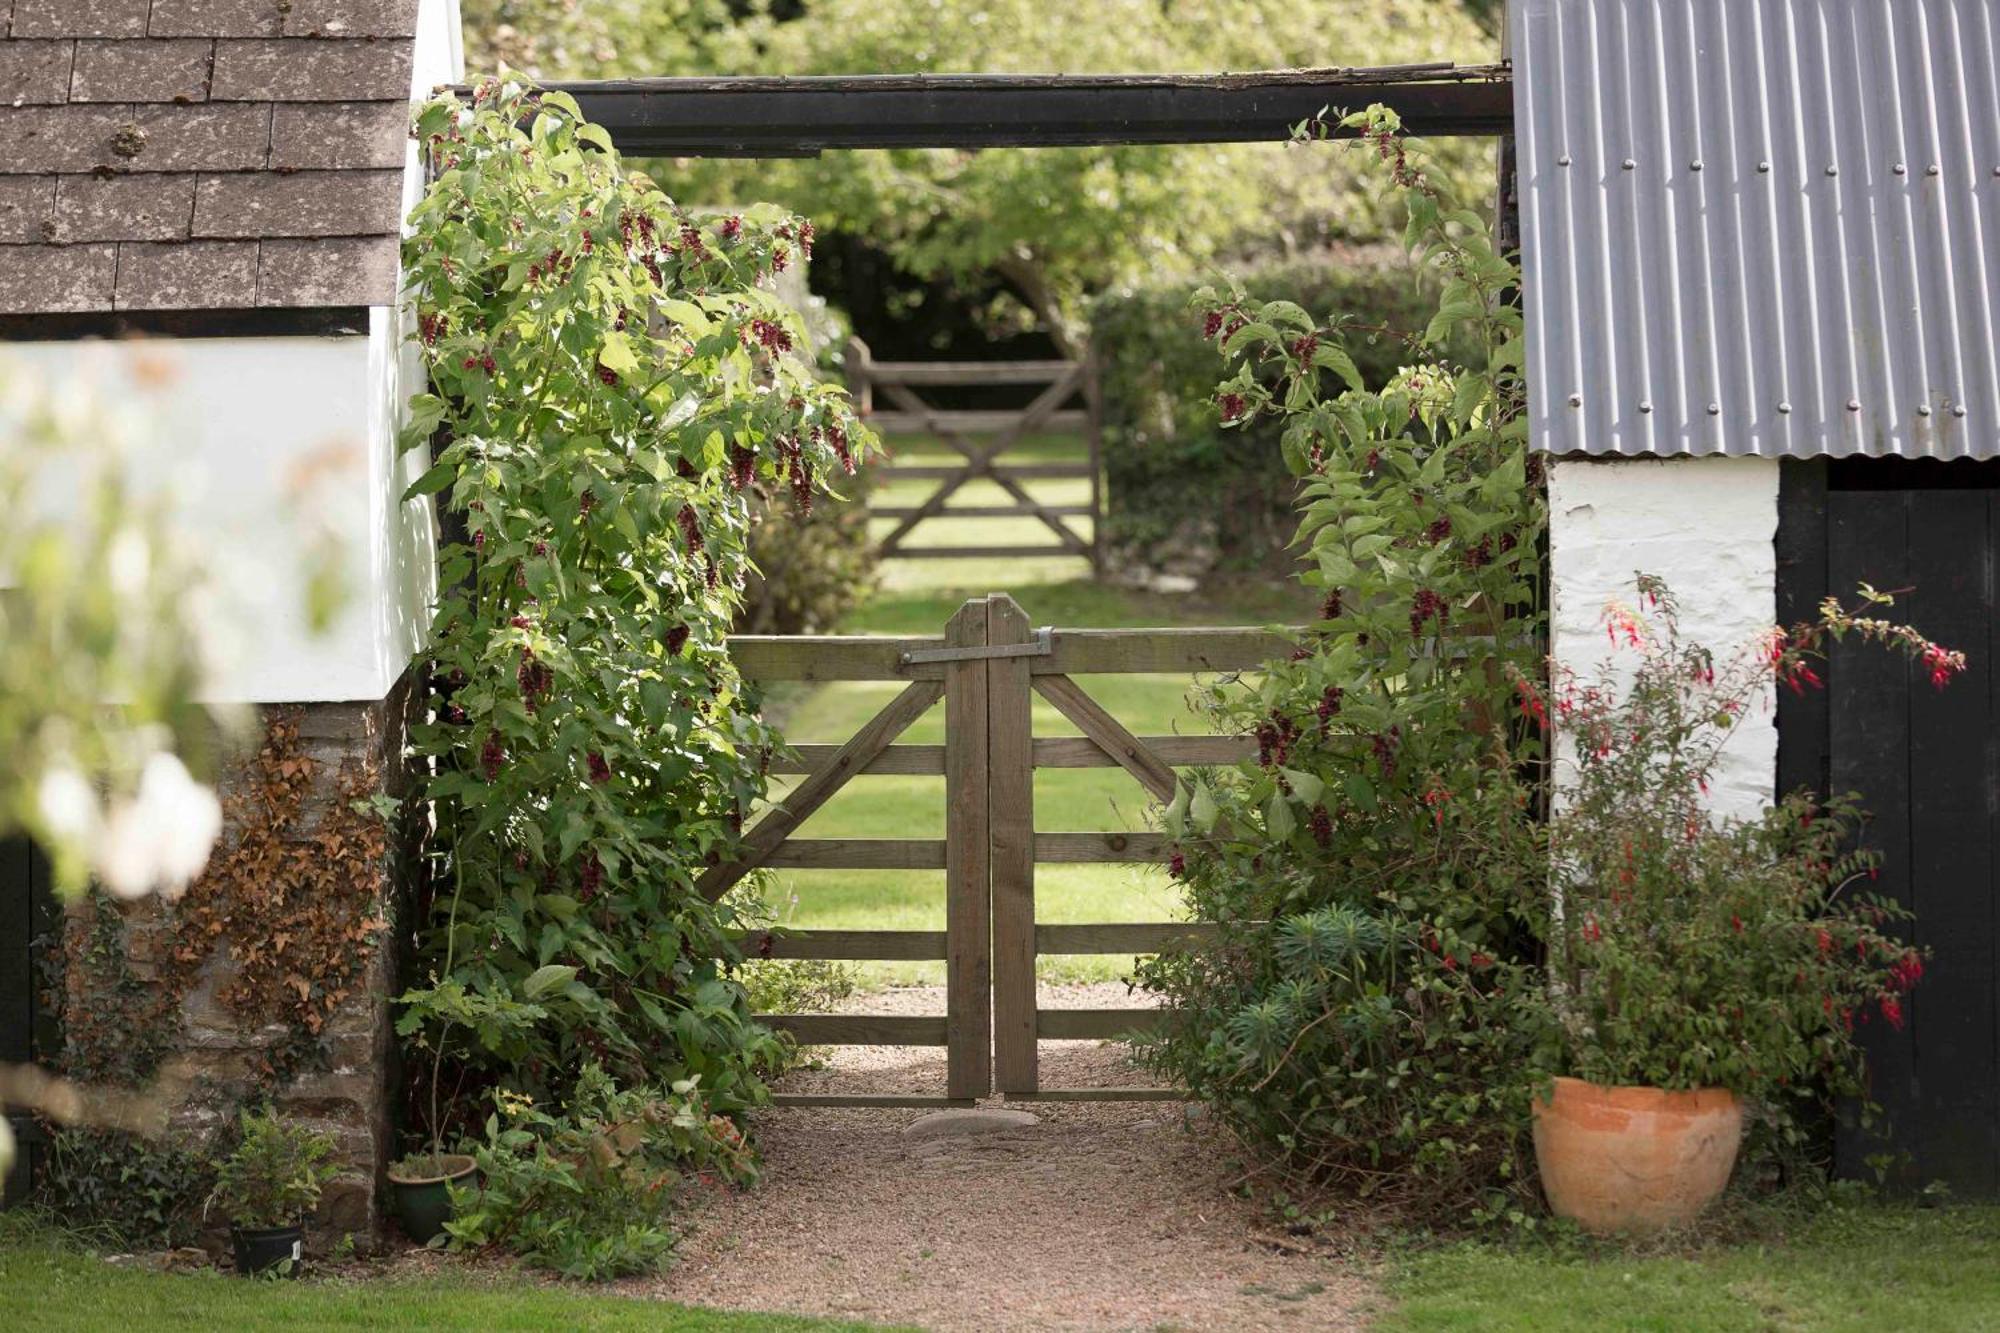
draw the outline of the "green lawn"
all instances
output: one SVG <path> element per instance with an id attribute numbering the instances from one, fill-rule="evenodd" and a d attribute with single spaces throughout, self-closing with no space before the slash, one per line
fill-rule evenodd
<path id="1" fill-rule="evenodd" d="M 1079 557 L 999 560 L 887 561 L 878 593 L 842 626 L 855 633 L 934 634 L 965 599 L 1001 590 L 1013 595 L 1036 625 L 1101 628 L 1282 622 L 1302 616 L 1303 594 L 1285 584 L 1249 583 L 1188 596 L 1148 593 L 1097 582 Z M 811 871 L 775 875 L 780 919 L 797 928 L 941 929 L 944 921 L 942 878 L 937 872 Z M 1042 866 L 1037 875 L 1037 918 L 1050 923 L 1168 920 L 1177 916 L 1178 894 L 1158 867 Z M 937 838 L 945 828 L 942 778 L 863 775 L 802 826 L 800 837 Z M 1146 793 L 1120 769 L 1049 770 L 1036 774 L 1037 825 L 1047 831 L 1133 830 L 1146 828 Z M 1188 676 L 1103 676 L 1078 681 L 1136 734 L 1207 731 L 1206 722 L 1187 708 Z M 792 742 L 843 741 L 900 690 L 896 682 L 854 682 L 823 686 L 791 701 L 785 712 L 785 733 Z M 942 517 L 925 521 L 912 540 L 931 545 L 1030 544 L 1050 535 L 1034 520 Z M 1052 980 L 1108 980 L 1130 971 L 1130 956 L 1043 959 L 1041 975 Z M 869 984 L 942 980 L 942 964 L 870 964 L 862 972 Z M 1083 458 L 1079 440 L 1042 436 L 1007 454 L 1009 460 Z M 1024 483 L 1036 498 L 1052 504 L 1087 501 L 1086 481 L 1060 479 Z M 876 503 L 914 505 L 926 496 L 931 483 L 901 483 L 874 491 Z M 1038 697 L 1035 714 L 1038 736 L 1076 736 L 1077 730 Z M 906 731 L 903 741 L 936 743 L 944 738 L 942 704 Z M 997 486 L 983 481 L 961 489 L 952 504 L 993 504 L 1007 499 Z M 949 461 L 936 443 L 902 441 L 898 461 Z"/>
<path id="2" fill-rule="evenodd" d="M 105 1329 L 298 1330 L 369 1329 L 481 1333 L 498 1330 L 645 1330 L 649 1333 L 779 1333 L 862 1329 L 867 1326 L 773 1315 L 723 1313 L 489 1275 L 362 1279 L 338 1276 L 297 1281 L 254 1281 L 213 1272 L 169 1274 L 110 1265 L 19 1219 L 0 1219 L 0 1321 L 10 1328 L 48 1333 L 94 1333 Z"/>
<path id="3" fill-rule="evenodd" d="M 1391 1311 L 1379 1325 L 1383 1330 L 1550 1333 L 1566 1330 L 1645 1330 L 1732 1333 L 1737 1330 L 2000 1330 L 2000 1207 L 1965 1207 L 1925 1210 L 1870 1206 L 1835 1209 L 1798 1224 L 1778 1241 L 1718 1248 L 1689 1257 L 1578 1256 L 1540 1248 L 1450 1247 L 1409 1256 L 1390 1265 Z"/>

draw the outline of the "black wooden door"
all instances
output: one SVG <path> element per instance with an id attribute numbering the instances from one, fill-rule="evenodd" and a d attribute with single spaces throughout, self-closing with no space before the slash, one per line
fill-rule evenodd
<path id="1" fill-rule="evenodd" d="M 1864 1031 L 1874 1100 L 1888 1113 L 1887 1126 L 1865 1133 L 1847 1116 L 1836 1136 L 1841 1173 L 1867 1177 L 1870 1157 L 1886 1150 L 1895 1160 L 1890 1179 L 1907 1190 L 1942 1182 L 1958 1197 L 1993 1197 L 2000 1189 L 2000 970 L 1995 811 L 2000 811 L 2000 721 L 1995 714 L 1995 548 L 2000 529 L 2000 478 L 1989 465 L 1855 460 L 1802 466 L 1787 478 L 1781 525 L 1781 619 L 1806 618 L 1818 597 L 1830 593 L 1850 602 L 1862 582 L 1897 594 L 1895 616 L 1968 655 L 1968 670 L 1943 691 L 1934 688 L 1923 668 L 1881 649 L 1850 643 L 1832 651 L 1823 697 L 1780 701 L 1781 787 L 1859 792 L 1870 815 L 1863 840 L 1883 858 L 1876 889 L 1916 912 L 1908 933 L 1933 955 L 1899 1032 L 1875 1017 Z"/>
<path id="2" fill-rule="evenodd" d="M 52 1044 L 51 1016 L 43 1002 L 43 979 L 38 960 L 59 921 L 50 887 L 45 863 L 28 842 L 0 839 L 0 1064 L 28 1063 L 46 1057 Z M 0 1187 L 0 1201 L 14 1202 L 25 1190 L 41 1145 L 38 1126 L 24 1118 L 12 1118 L 21 1147 L 14 1170 Z"/>

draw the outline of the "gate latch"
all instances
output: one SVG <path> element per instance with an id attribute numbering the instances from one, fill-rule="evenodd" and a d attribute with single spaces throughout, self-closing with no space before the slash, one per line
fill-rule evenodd
<path id="1" fill-rule="evenodd" d="M 1022 643 L 988 646 L 973 646 L 912 650 L 901 653 L 900 664 L 905 667 L 922 664 L 1051 655 L 1053 651 L 1053 626 L 1037 628 L 1034 640 Z"/>

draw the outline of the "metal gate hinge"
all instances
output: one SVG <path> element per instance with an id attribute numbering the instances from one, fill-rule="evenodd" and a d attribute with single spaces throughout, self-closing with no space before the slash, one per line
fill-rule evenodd
<path id="1" fill-rule="evenodd" d="M 1053 651 L 1053 627 L 1040 627 L 1035 632 L 1035 639 L 1029 642 L 992 646 L 970 646 L 906 651 L 900 655 L 901 666 L 990 659 L 1051 655 Z"/>

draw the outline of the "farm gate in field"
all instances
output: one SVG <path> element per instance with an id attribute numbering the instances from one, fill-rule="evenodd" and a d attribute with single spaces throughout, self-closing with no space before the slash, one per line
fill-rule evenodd
<path id="1" fill-rule="evenodd" d="M 872 470 L 877 483 L 904 480 L 935 482 L 936 488 L 917 506 L 870 506 L 871 516 L 896 520 L 877 548 L 881 558 L 1009 558 L 1075 554 L 1098 566 L 1102 507 L 1100 382 L 1094 355 L 1075 360 L 876 362 L 861 339 L 850 339 L 845 367 L 851 394 L 864 419 L 883 437 L 934 437 L 963 458 L 947 465 L 886 463 Z M 921 523 L 947 514 L 956 518 L 1036 518 L 1049 530 L 1055 541 L 1029 545 L 992 543 L 925 547 L 906 544 Z M 1040 385 L 1042 390 L 1024 407 L 994 410 L 935 407 L 918 392 L 922 389 Z M 1087 461 L 1000 462 L 1009 449 L 1037 433 L 1079 434 L 1087 448 Z M 1088 479 L 1087 504 L 1050 504 L 1037 499 L 1023 483 L 1034 479 Z M 989 479 L 1010 497 L 1004 504 L 947 506 L 948 501 L 970 482 Z M 1088 537 L 1065 520 L 1089 517 Z"/>
<path id="2" fill-rule="evenodd" d="M 1033 891 L 1037 864 L 1101 862 L 1160 863 L 1170 859 L 1168 839 L 1160 833 L 1044 831 L 1035 811 L 1033 779 L 1037 768 L 1121 767 L 1157 799 L 1171 799 L 1178 767 L 1232 763 L 1256 753 L 1249 736 L 1136 736 L 1077 684 L 1078 674 L 1248 671 L 1289 647 L 1280 636 L 1254 629 L 1035 630 L 1013 598 L 1000 594 L 965 602 L 938 637 L 738 636 L 731 653 L 746 678 L 769 681 L 905 681 L 905 689 L 842 744 L 799 745 L 772 770 L 803 777 L 746 835 L 741 859 L 710 870 L 701 887 L 715 898 L 756 868 L 943 870 L 945 877 L 945 930 L 826 930 L 783 933 L 752 941 L 752 951 L 775 957 L 850 960 L 943 960 L 947 979 L 946 1015 L 791 1014 L 766 1017 L 807 1044 L 945 1046 L 948 1082 L 943 1096 L 888 1095 L 779 1098 L 797 1104 L 947 1105 L 997 1093 L 1019 1099 L 1128 1098 L 1171 1095 L 1155 1088 L 1049 1089 L 1038 1078 L 1039 1040 L 1113 1038 L 1147 1025 L 1155 1010 L 1041 1009 L 1034 970 L 1039 955 L 1157 952 L 1200 932 L 1198 924 L 1167 922 L 1039 924 Z M 794 832 L 850 780 L 870 774 L 942 774 L 947 817 L 944 839 L 803 839 Z M 947 712 L 943 745 L 897 744 L 897 737 L 941 699 Z M 1081 737 L 1036 737 L 1030 707 L 1037 693 L 1075 726 Z"/>

